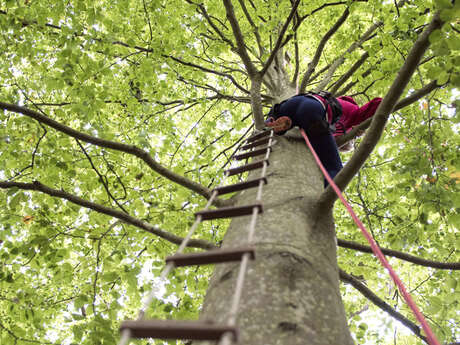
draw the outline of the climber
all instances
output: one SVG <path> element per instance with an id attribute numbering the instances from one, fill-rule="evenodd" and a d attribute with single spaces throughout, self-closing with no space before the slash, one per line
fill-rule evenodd
<path id="1" fill-rule="evenodd" d="M 284 101 L 279 104 L 275 104 L 267 115 L 266 125 L 274 129 L 276 134 L 282 135 L 293 126 L 299 126 L 305 131 L 313 147 L 330 176 L 333 179 L 343 166 L 339 154 L 335 138 L 343 135 L 368 118 L 374 115 L 382 99 L 380 98 L 375 98 L 360 108 L 351 96 L 342 96 L 337 98 L 332 97 L 330 93 L 321 91 L 317 93 L 309 93 L 294 96 Z"/>

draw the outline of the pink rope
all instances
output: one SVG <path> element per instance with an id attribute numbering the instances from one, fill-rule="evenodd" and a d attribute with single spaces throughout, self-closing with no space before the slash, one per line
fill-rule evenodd
<path id="1" fill-rule="evenodd" d="M 348 202 L 346 201 L 338 187 L 331 178 L 318 157 L 303 129 L 301 129 L 302 136 L 304 137 L 306 143 L 313 155 L 324 176 L 336 193 L 339 198 L 347 209 L 353 219 L 369 243 L 372 250 L 381 263 L 388 271 L 391 277 L 403 296 L 407 304 L 410 308 L 421 325 L 424 331 L 427 336 L 427 340 L 430 345 L 440 345 L 440 344 L 424 317 L 416 305 L 411 296 L 407 291 L 403 283 L 400 279 L 387 260 L 377 244 L 371 235 L 357 216 Z"/>

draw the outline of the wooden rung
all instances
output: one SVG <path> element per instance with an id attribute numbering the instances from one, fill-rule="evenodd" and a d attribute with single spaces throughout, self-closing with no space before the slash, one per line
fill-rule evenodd
<path id="1" fill-rule="evenodd" d="M 234 168 L 224 171 L 229 173 L 229 176 L 231 176 L 242 173 L 248 171 L 254 170 L 263 167 L 263 163 L 266 162 L 268 166 L 269 165 L 269 161 L 267 160 L 262 160 L 254 162 L 253 162 L 249 164 Z"/>
<path id="2" fill-rule="evenodd" d="M 238 183 L 230 185 L 218 187 L 213 190 L 217 191 L 219 195 L 247 189 L 259 186 L 260 181 L 263 181 L 266 185 L 268 180 L 264 177 L 260 177 L 262 178 L 258 178 Z"/>
<path id="3" fill-rule="evenodd" d="M 200 215 L 202 216 L 202 220 L 208 220 L 220 218 L 226 218 L 242 216 L 248 215 L 252 214 L 254 208 L 257 208 L 259 213 L 263 213 L 263 208 L 261 203 L 255 203 L 255 204 L 233 207 L 224 207 L 216 209 L 196 212 L 195 215 L 196 217 Z"/>
<path id="4" fill-rule="evenodd" d="M 247 152 L 237 155 L 236 154 L 233 158 L 237 160 L 240 160 L 256 156 L 263 154 L 267 152 L 267 150 L 271 150 L 272 145 L 271 145 L 263 148 Z"/>
<path id="5" fill-rule="evenodd" d="M 240 146 L 240 150 L 245 150 L 262 145 L 268 143 L 270 139 L 270 137 L 266 137 L 262 139 L 245 145 L 241 147 Z"/>
<path id="6" fill-rule="evenodd" d="M 220 263 L 224 262 L 239 261 L 241 260 L 244 254 L 250 254 L 250 259 L 254 260 L 255 256 L 255 251 L 253 247 L 239 247 L 239 248 L 211 250 L 203 252 L 184 254 L 177 254 L 166 258 L 166 263 L 173 262 L 176 267 L 198 265 L 202 265 Z"/>
<path id="7" fill-rule="evenodd" d="M 247 139 L 246 140 L 247 143 L 252 142 L 269 135 L 271 134 L 272 130 L 264 130 L 266 131 L 262 131 L 262 132 L 252 136 Z"/>
<path id="8" fill-rule="evenodd" d="M 219 340 L 226 332 L 231 332 L 236 342 L 238 335 L 237 328 L 199 321 L 187 321 L 165 320 L 142 320 L 138 321 L 124 321 L 120 327 L 120 332 L 127 329 L 131 331 L 131 338 L 147 338 L 168 339 L 213 340 Z"/>

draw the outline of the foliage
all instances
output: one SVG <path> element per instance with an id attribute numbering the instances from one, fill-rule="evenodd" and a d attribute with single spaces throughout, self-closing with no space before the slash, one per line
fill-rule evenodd
<path id="1" fill-rule="evenodd" d="M 220 0 L 199 2 L 172 0 L 53 1 L 8 0 L 0 2 L 0 101 L 34 109 L 74 129 L 107 140 L 134 145 L 146 151 L 161 165 L 208 188 L 216 185 L 237 143 L 251 126 L 250 79 L 240 59 L 225 10 Z M 350 80 L 350 91 L 360 103 L 385 94 L 409 51 L 435 11 L 440 9 L 444 25 L 430 36 L 431 46 L 405 92 L 405 97 L 435 79 L 440 87 L 421 100 L 393 113 L 381 143 L 348 189 L 348 197 L 364 217 L 380 245 L 437 261 L 460 261 L 459 174 L 459 119 L 456 87 L 460 86 L 459 4 L 444 0 L 410 2 L 396 8 L 393 2 L 371 1 L 346 1 L 336 4 L 318 0 L 301 3 L 293 23 L 287 30 L 284 51 L 289 57 L 286 67 L 292 78 L 295 68 L 295 44 L 303 74 L 322 37 L 349 4 L 350 16 L 326 45 L 316 71 L 329 65 L 378 20 L 384 23 L 361 47 L 345 55 L 345 62 L 335 71 L 330 87 L 367 51 L 370 55 Z M 162 270 L 164 260 L 177 246 L 109 216 L 42 193 L 10 188 L 1 191 L 0 230 L 0 343 L 115 344 L 121 319 L 134 318 L 145 292 L 154 284 L 166 294 L 147 311 L 151 317 L 189 319 L 197 317 L 211 268 L 177 269 L 164 286 L 154 278 Z M 193 220 L 193 212 L 203 207 L 207 201 L 195 191 L 167 180 L 133 155 L 79 141 L 20 114 L 5 111 L 0 114 L 0 180 L 24 182 L 39 181 L 48 186 L 127 213 L 178 236 L 184 236 Z M 393 263 L 443 342 L 459 341 L 459 271 L 423 268 L 394 259 Z M 281 25 L 291 11 L 291 1 L 244 1 L 255 25 L 248 21 L 240 4 L 233 3 L 251 59 L 260 68 L 274 46 Z M 339 250 L 339 266 L 364 280 L 370 289 L 411 319 L 409 313 L 382 269 L 366 254 L 343 249 Z M 369 302 L 348 286 L 342 286 L 351 329 L 360 343 L 384 343 L 397 324 L 384 320 L 386 332 L 377 331 L 364 315 L 378 316 L 375 306 L 360 314 Z M 337 237 L 362 242 L 361 237 L 341 207 L 335 207 Z M 218 244 L 228 222 L 214 221 L 201 226 L 196 237 Z M 262 88 L 263 104 L 269 106 L 269 90 Z M 319 79 L 310 81 L 309 88 L 316 86 Z M 405 332 L 399 338 L 404 344 Z M 421 343 L 411 338 L 408 343 Z"/>

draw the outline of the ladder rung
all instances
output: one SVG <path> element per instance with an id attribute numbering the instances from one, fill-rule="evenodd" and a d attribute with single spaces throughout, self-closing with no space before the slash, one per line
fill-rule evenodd
<path id="1" fill-rule="evenodd" d="M 267 179 L 264 177 L 260 177 L 262 178 L 258 178 L 238 183 L 230 185 L 215 188 L 214 191 L 217 191 L 219 195 L 247 189 L 259 186 L 260 181 L 263 181 L 264 184 L 267 184 Z"/>
<path id="2" fill-rule="evenodd" d="M 226 218 L 242 216 L 248 215 L 252 214 L 254 208 L 257 208 L 259 213 L 263 213 L 262 203 L 255 203 L 255 204 L 233 207 L 226 207 L 210 210 L 200 211 L 195 213 L 195 217 L 201 215 L 203 220 L 207 220 L 221 218 Z"/>
<path id="3" fill-rule="evenodd" d="M 267 160 L 261 160 L 259 161 L 253 162 L 249 164 L 234 168 L 224 171 L 229 173 L 229 176 L 231 176 L 242 173 L 248 171 L 257 169 L 263 167 L 263 163 L 266 162 L 268 166 L 269 165 L 269 161 Z"/>
<path id="4" fill-rule="evenodd" d="M 234 159 L 239 160 L 245 159 L 251 157 L 257 156 L 263 154 L 267 152 L 267 150 L 271 150 L 272 145 L 271 145 L 263 148 L 247 152 L 237 155 L 234 156 Z"/>
<path id="5" fill-rule="evenodd" d="M 272 130 L 266 130 L 259 133 L 250 137 L 246 140 L 247 143 L 252 142 L 259 139 L 269 135 L 271 134 Z"/>
<path id="6" fill-rule="evenodd" d="M 253 147 L 255 147 L 268 143 L 270 139 L 270 137 L 267 137 L 262 139 L 245 145 L 240 148 L 240 150 L 245 150 L 249 149 Z"/>
<path id="7" fill-rule="evenodd" d="M 165 320 L 142 320 L 138 321 L 124 321 L 120 327 L 120 332 L 128 328 L 131 332 L 131 338 L 146 338 L 169 339 L 180 339 L 203 340 L 219 340 L 222 336 L 224 334 L 228 332 L 232 333 L 235 340 L 237 340 L 238 334 L 237 328 L 199 321 L 187 321 Z"/>
<path id="8" fill-rule="evenodd" d="M 253 247 L 238 247 L 240 248 L 227 249 L 223 249 L 211 250 L 203 252 L 184 254 L 177 254 L 166 258 L 166 262 L 173 262 L 176 267 L 184 266 L 199 265 L 211 264 L 234 261 L 240 261 L 244 254 L 250 254 L 250 258 L 253 260 L 255 257 L 255 251 Z"/>

